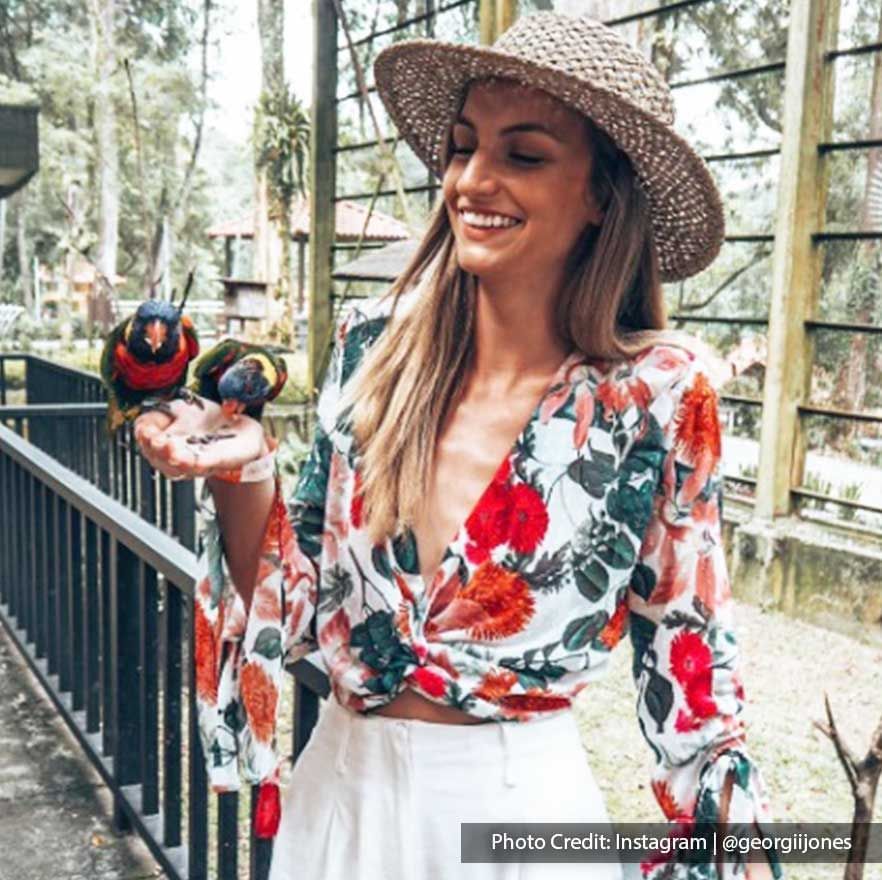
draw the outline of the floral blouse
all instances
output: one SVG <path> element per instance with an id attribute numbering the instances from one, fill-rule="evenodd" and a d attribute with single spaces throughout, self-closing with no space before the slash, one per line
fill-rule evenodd
<path id="1" fill-rule="evenodd" d="M 408 686 L 433 701 L 485 718 L 521 723 L 569 708 L 575 696 L 604 673 L 612 649 L 629 633 L 637 692 L 637 720 L 656 760 L 651 789 L 674 830 L 717 823 L 727 801 L 729 822 L 770 819 L 766 787 L 746 748 L 732 600 L 721 535 L 721 438 L 717 393 L 699 359 L 680 347 L 658 344 L 615 366 L 574 352 L 563 362 L 510 451 L 446 550 L 430 585 L 423 583 L 413 533 L 375 545 L 368 538 L 361 515 L 358 457 L 347 412 L 336 411 L 340 390 L 390 319 L 390 297 L 355 304 L 340 323 L 320 396 L 314 442 L 289 501 L 283 498 L 278 477 L 249 615 L 229 575 L 209 492 L 205 491 L 195 604 L 197 706 L 210 783 L 215 792 L 238 789 L 241 775 L 251 784 L 279 778 L 276 728 L 283 669 L 318 647 L 339 703 L 358 713 L 387 703 Z M 643 864 L 647 877 L 714 878 L 707 865 L 674 869 L 661 861 Z"/>

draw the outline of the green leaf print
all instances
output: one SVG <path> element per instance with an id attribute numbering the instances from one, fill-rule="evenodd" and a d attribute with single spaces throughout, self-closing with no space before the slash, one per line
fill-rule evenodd
<path id="1" fill-rule="evenodd" d="M 639 561 L 634 568 L 631 579 L 631 587 L 644 601 L 648 600 L 657 582 L 657 578 L 654 569 Z"/>
<path id="2" fill-rule="evenodd" d="M 345 600 L 353 591 L 354 587 L 351 573 L 338 563 L 323 573 L 319 586 L 319 600 L 317 604 L 318 611 L 330 612 L 342 606 Z"/>
<path id="3" fill-rule="evenodd" d="M 413 574 L 419 574 L 419 569 L 415 537 L 411 529 L 407 528 L 403 533 L 394 537 L 392 543 L 393 552 L 397 565 L 402 571 Z"/>
<path id="4" fill-rule="evenodd" d="M 589 601 L 596 602 L 604 596 L 609 586 L 609 574 L 602 564 L 594 558 L 587 562 L 578 566 L 574 565 L 574 576 L 578 590 Z"/>
<path id="5" fill-rule="evenodd" d="M 546 687 L 549 680 L 557 680 L 567 672 L 565 667 L 546 660 L 537 666 L 532 666 L 532 659 L 537 653 L 537 649 L 532 649 L 520 657 L 510 657 L 501 659 L 498 664 L 515 672 L 518 676 L 519 682 L 523 687 L 528 688 L 539 686 Z"/>
<path id="6" fill-rule="evenodd" d="M 392 571 L 385 545 L 381 544 L 377 544 L 372 548 L 371 557 L 372 563 L 376 571 L 384 578 L 391 579 L 392 575 Z"/>
<path id="7" fill-rule="evenodd" d="M 634 564 L 636 557 L 636 552 L 630 539 L 623 532 L 619 532 L 613 539 L 606 543 L 600 545 L 597 549 L 597 556 L 611 568 L 620 569 L 628 569 Z"/>
<path id="8" fill-rule="evenodd" d="M 516 557 L 519 561 L 523 558 L 523 563 L 511 568 L 507 563 L 508 556 L 501 565 L 509 570 L 517 570 L 532 590 L 548 593 L 556 593 L 565 587 L 565 581 L 563 576 L 566 565 L 566 559 L 569 549 L 569 545 L 565 543 L 550 556 L 546 551 L 528 570 L 526 565 L 530 560 L 528 555 Z"/>
<path id="9" fill-rule="evenodd" d="M 656 418 L 649 413 L 649 426 L 646 434 L 634 444 L 621 466 L 622 473 L 624 478 L 636 473 L 644 473 L 648 470 L 660 475 L 665 457 L 664 434 Z"/>
<path id="10" fill-rule="evenodd" d="M 592 449 L 592 457 L 587 459 L 580 456 L 567 467 L 567 475 L 584 489 L 591 496 L 598 499 L 603 498 L 611 481 L 615 480 L 617 475 L 614 456 Z"/>
<path id="11" fill-rule="evenodd" d="M 281 656 L 282 650 L 281 640 L 279 631 L 272 627 L 264 627 L 258 634 L 255 640 L 253 651 L 270 660 L 275 659 Z"/>
<path id="12" fill-rule="evenodd" d="M 229 702 L 226 707 L 223 714 L 224 722 L 234 733 L 238 733 L 244 729 L 246 725 L 246 717 L 243 706 L 240 701 L 234 699 Z"/>
<path id="13" fill-rule="evenodd" d="M 612 489 L 607 496 L 606 506 L 610 516 L 618 522 L 626 525 L 639 536 L 643 535 L 652 515 L 654 488 L 652 482 L 645 482 L 638 488 L 626 483 L 622 484 L 616 489 Z"/>
<path id="14" fill-rule="evenodd" d="M 643 657 L 653 640 L 657 627 L 653 622 L 638 614 L 632 612 L 629 616 L 629 632 L 633 647 L 632 664 L 632 675 L 635 681 L 639 679 L 643 668 Z"/>
<path id="15" fill-rule="evenodd" d="M 563 634 L 562 645 L 569 650 L 580 650 L 597 636 L 609 620 L 609 614 L 602 610 L 593 614 L 573 620 L 567 626 Z"/>

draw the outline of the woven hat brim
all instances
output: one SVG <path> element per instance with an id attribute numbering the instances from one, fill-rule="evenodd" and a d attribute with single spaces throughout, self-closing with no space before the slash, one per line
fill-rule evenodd
<path id="1" fill-rule="evenodd" d="M 459 108 L 462 95 L 469 81 L 488 76 L 509 78 L 547 92 L 593 120 L 628 155 L 648 198 L 662 281 L 668 282 L 686 279 L 707 267 L 718 255 L 725 233 L 724 211 L 718 189 L 704 161 L 686 141 L 671 128 L 628 101 L 562 71 L 489 48 L 420 39 L 401 42 L 384 49 L 373 62 L 376 88 L 399 134 L 434 175 L 441 178 L 441 150 L 451 120 Z"/>

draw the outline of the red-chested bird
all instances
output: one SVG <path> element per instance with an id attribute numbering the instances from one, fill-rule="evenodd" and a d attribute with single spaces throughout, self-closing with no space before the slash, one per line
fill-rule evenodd
<path id="1" fill-rule="evenodd" d="M 276 398 L 281 391 L 287 379 L 287 366 L 284 358 L 271 348 L 226 338 L 205 353 L 195 364 L 191 389 L 200 395 L 220 404 L 226 417 L 231 419 L 242 413 L 259 420 L 265 404 Z"/>
<path id="2" fill-rule="evenodd" d="M 191 271 L 180 303 L 155 299 L 142 302 L 134 314 L 121 322 L 109 333 L 102 352 L 100 369 L 102 378 L 108 390 L 108 429 L 113 432 L 126 422 L 135 419 L 141 411 L 153 408 L 164 409 L 168 401 L 176 397 L 192 398 L 186 387 L 188 365 L 199 353 L 198 337 L 191 319 L 182 312 L 194 278 Z"/>

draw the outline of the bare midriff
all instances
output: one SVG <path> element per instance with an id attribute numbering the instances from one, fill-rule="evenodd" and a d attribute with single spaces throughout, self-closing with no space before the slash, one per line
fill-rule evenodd
<path id="1" fill-rule="evenodd" d="M 409 718 L 438 723 L 465 724 L 482 723 L 490 719 L 476 717 L 454 707 L 438 704 L 424 697 L 408 687 L 388 704 L 372 710 L 368 713 L 397 718 Z"/>

